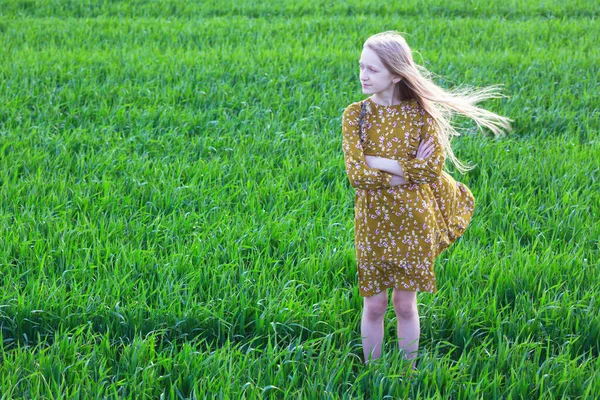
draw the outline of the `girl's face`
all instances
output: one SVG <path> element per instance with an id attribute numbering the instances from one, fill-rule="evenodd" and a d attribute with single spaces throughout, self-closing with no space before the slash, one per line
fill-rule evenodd
<path id="1" fill-rule="evenodd" d="M 359 63 L 360 69 L 360 77 L 362 88 L 364 94 L 392 94 L 396 83 L 400 81 L 400 78 L 393 74 L 384 66 L 379 57 L 373 50 L 365 46 L 363 49 Z"/>

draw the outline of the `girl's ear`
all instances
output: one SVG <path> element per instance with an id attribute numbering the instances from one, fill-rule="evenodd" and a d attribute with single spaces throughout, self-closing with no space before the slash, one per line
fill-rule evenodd
<path id="1" fill-rule="evenodd" d="M 399 76 L 395 76 L 392 81 L 393 83 L 397 83 L 401 81 L 403 79 Z"/>

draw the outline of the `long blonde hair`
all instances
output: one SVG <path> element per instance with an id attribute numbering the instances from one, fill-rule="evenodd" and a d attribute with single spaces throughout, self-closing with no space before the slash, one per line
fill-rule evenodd
<path id="1" fill-rule="evenodd" d="M 506 97 L 498 92 L 499 84 L 480 89 L 467 88 L 446 90 L 438 86 L 433 82 L 431 73 L 425 68 L 413 62 L 412 52 L 405 39 L 396 31 L 387 31 L 370 36 L 364 45 L 374 51 L 388 70 L 402 78 L 396 85 L 398 96 L 401 100 L 415 99 L 435 120 L 439 128 L 437 131 L 445 153 L 461 173 L 465 172 L 473 168 L 464 165 L 455 157 L 450 144 L 452 137 L 461 135 L 452 124 L 452 120 L 457 114 L 461 114 L 474 120 L 478 128 L 486 127 L 497 136 L 505 135 L 503 130 L 511 131 L 510 119 L 478 107 L 474 105 L 488 98 L 495 98 Z"/>

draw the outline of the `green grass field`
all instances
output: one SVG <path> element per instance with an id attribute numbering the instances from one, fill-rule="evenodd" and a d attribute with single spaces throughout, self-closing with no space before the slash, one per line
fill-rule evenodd
<path id="1" fill-rule="evenodd" d="M 598 95 L 600 55 L 599 3 L 595 1 L 401 1 L 281 1 L 274 4 L 252 0 L 192 2 L 184 1 L 0 0 L 0 327 L 0 398 L 289 398 L 592 399 L 600 396 L 600 102 Z M 418 373 L 411 375 L 395 344 L 394 312 L 388 309 L 383 359 L 365 368 L 361 361 L 360 320 L 362 301 L 358 294 L 353 236 L 353 193 L 344 170 L 340 118 L 346 105 L 363 98 L 358 80 L 358 60 L 363 41 L 372 34 L 389 29 L 403 31 L 417 61 L 439 75 L 437 83 L 445 87 L 503 85 L 507 98 L 486 101 L 482 106 L 514 120 L 514 132 L 501 140 L 475 131 L 473 125 L 463 120 L 464 135 L 452 141 L 457 157 L 478 167 L 463 176 L 448 166 L 454 177 L 472 189 L 477 209 L 467 233 L 437 259 L 438 294 L 420 294 L 421 342 Z"/>

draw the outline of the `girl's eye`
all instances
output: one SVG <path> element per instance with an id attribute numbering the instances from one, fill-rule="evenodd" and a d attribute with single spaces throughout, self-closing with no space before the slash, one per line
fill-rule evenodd
<path id="1" fill-rule="evenodd" d="M 368 68 L 369 71 L 376 73 L 378 71 L 372 68 Z M 359 65 L 359 67 L 361 70 L 365 68 L 363 65 Z"/>

